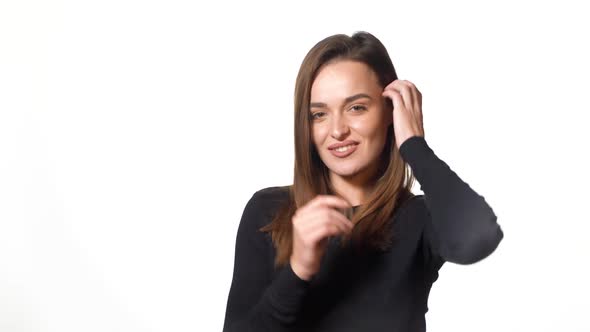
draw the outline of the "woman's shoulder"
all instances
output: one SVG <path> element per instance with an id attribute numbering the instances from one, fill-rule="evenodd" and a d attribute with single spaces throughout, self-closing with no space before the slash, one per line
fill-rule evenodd
<path id="1" fill-rule="evenodd" d="M 261 200 L 269 200 L 271 201 L 288 199 L 291 185 L 287 185 L 285 186 L 277 186 L 265 187 L 260 189 L 255 192 L 253 196 Z"/>
<path id="2" fill-rule="evenodd" d="M 404 206 L 421 207 L 425 207 L 425 196 L 422 194 L 417 194 L 419 195 L 413 194 L 412 195 L 404 204 Z"/>
<path id="3" fill-rule="evenodd" d="M 290 197 L 290 187 L 292 187 L 288 185 L 286 186 L 274 186 L 262 188 L 258 190 L 253 194 L 252 199 L 256 201 L 258 206 L 267 209 L 273 209 L 287 203 Z"/>
<path id="4" fill-rule="evenodd" d="M 289 202 L 290 192 L 290 186 L 272 186 L 262 188 L 255 191 L 249 201 L 246 208 L 248 210 L 248 215 L 254 216 L 256 227 L 261 227 L 270 222 L 279 208 L 283 206 Z"/>

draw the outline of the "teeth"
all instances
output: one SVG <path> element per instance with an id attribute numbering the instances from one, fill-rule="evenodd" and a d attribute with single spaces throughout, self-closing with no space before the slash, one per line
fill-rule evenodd
<path id="1" fill-rule="evenodd" d="M 334 149 L 339 152 L 344 152 L 346 151 L 354 145 L 349 145 L 347 146 Z"/>

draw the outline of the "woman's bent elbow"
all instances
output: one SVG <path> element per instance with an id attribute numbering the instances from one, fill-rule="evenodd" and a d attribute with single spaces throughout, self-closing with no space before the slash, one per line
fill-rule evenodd
<path id="1" fill-rule="evenodd" d="M 442 249 L 442 253 L 446 260 L 453 263 L 465 265 L 472 264 L 480 261 L 487 257 L 494 252 L 503 238 L 503 232 L 501 228 L 496 222 L 496 218 L 494 215 L 493 218 L 492 225 L 483 229 L 473 230 L 470 235 Z"/>

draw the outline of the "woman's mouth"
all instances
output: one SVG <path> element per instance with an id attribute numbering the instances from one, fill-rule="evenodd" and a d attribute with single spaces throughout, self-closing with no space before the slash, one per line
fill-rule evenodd
<path id="1" fill-rule="evenodd" d="M 351 144 L 346 146 L 334 149 L 329 150 L 333 155 L 337 157 L 342 158 L 346 157 L 352 154 L 357 148 L 357 144 Z"/>

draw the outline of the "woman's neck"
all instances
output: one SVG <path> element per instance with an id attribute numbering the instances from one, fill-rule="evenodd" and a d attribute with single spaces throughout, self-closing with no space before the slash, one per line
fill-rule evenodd
<path id="1" fill-rule="evenodd" d="M 373 188 L 374 184 L 373 182 L 368 183 L 345 178 L 336 175 L 332 175 L 330 182 L 330 190 L 335 194 L 343 198 L 353 206 L 361 205 L 367 200 L 372 188 Z"/>

